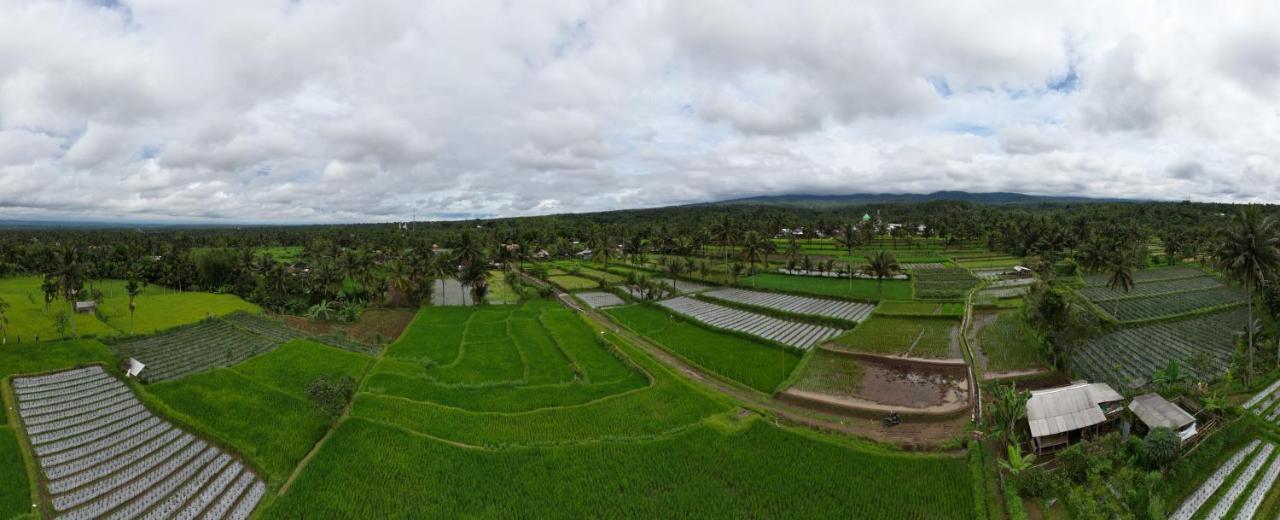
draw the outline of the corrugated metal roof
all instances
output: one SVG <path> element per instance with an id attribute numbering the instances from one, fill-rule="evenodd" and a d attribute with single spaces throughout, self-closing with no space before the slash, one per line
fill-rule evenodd
<path id="1" fill-rule="evenodd" d="M 1104 422 L 1107 418 L 1098 404 L 1123 399 L 1115 390 L 1104 383 L 1078 383 L 1065 387 L 1033 391 L 1027 403 L 1027 417 L 1032 436 L 1041 437 L 1084 428 Z"/>
<path id="2" fill-rule="evenodd" d="M 1129 405 L 1129 409 L 1145 424 L 1150 428 L 1165 427 L 1177 430 L 1195 422 L 1194 416 L 1155 393 L 1151 393 L 1135 397 Z"/>

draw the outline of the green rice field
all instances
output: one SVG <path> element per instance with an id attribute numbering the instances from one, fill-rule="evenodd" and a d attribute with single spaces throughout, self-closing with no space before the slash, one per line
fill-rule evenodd
<path id="1" fill-rule="evenodd" d="M 953 337 L 960 321 L 947 318 L 912 318 L 881 316 L 874 316 L 853 330 L 832 340 L 838 345 L 862 352 L 889 355 L 905 355 L 913 357 L 942 358 L 953 358 L 961 356 L 953 347 Z"/>

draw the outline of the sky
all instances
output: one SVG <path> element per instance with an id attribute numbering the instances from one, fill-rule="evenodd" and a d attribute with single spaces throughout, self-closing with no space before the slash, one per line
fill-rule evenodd
<path id="1" fill-rule="evenodd" d="M 633 208 L 792 193 L 837 194 L 952 190 L 1233 202 L 1280 200 L 1280 2 L 1076 1 L 626 1 L 557 0 L 521 1 L 272 0 L 172 1 L 0 0 L 0 219 L 111 219 L 270 222 L 368 222 L 529 215 Z"/>

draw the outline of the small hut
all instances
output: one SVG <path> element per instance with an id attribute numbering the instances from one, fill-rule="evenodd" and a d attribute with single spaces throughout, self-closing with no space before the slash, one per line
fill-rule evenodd
<path id="1" fill-rule="evenodd" d="M 1105 383 L 1091 383 L 1077 381 L 1064 387 L 1032 391 L 1026 405 L 1028 423 L 1034 448 L 1038 452 L 1076 442 L 1089 432 L 1096 432 L 1099 425 L 1109 422 L 1122 412 L 1124 397 Z"/>
<path id="2" fill-rule="evenodd" d="M 1163 427 L 1169 428 L 1176 432 L 1183 443 L 1197 434 L 1196 419 L 1191 414 L 1155 393 L 1150 393 L 1135 397 L 1130 403 L 1128 408 L 1148 430 Z"/>
<path id="3" fill-rule="evenodd" d="M 77 313 L 92 313 L 96 311 L 97 302 L 93 301 L 77 301 L 75 304 L 75 309 Z"/>

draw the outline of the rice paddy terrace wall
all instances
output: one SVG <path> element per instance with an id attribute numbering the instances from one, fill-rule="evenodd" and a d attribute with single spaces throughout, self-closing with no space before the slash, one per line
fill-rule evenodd
<path id="1" fill-rule="evenodd" d="M 248 518 L 266 493 L 266 485 L 255 473 L 230 454 L 152 414 L 125 385 L 97 365 L 50 374 L 13 378 L 13 384 L 21 426 L 27 435 L 40 470 L 42 492 L 59 518 L 76 519 L 103 518 Z"/>

